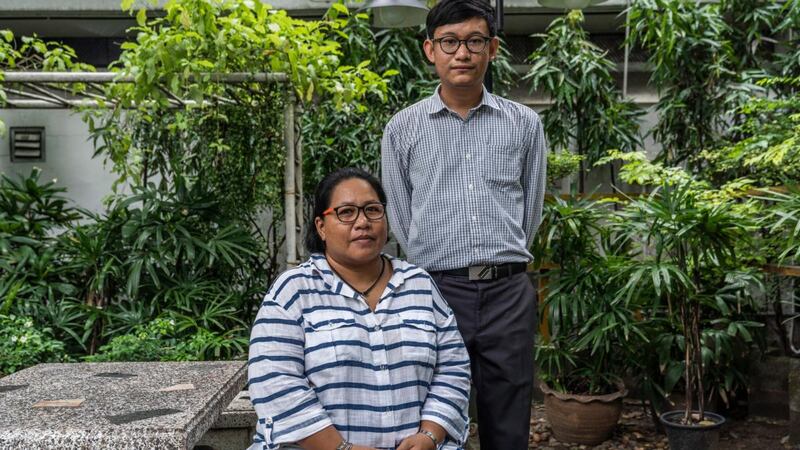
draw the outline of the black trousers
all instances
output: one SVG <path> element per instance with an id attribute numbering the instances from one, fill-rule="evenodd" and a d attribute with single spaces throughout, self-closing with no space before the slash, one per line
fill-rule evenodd
<path id="1" fill-rule="evenodd" d="M 533 359 L 537 306 L 536 291 L 525 273 L 490 281 L 470 281 L 465 277 L 432 273 L 435 282 L 455 314 L 458 326 L 470 356 L 473 385 L 477 394 L 476 398 L 478 426 L 481 450 L 528 450 L 534 363 Z"/>

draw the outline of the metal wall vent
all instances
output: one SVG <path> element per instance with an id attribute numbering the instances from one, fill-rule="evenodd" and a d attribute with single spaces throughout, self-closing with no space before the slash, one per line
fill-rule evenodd
<path id="1" fill-rule="evenodd" d="M 12 162 L 37 162 L 45 160 L 45 127 L 10 127 L 10 154 Z"/>

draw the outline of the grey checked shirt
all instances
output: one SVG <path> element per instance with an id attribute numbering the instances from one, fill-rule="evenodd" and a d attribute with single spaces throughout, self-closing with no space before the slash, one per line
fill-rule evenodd
<path id="1" fill-rule="evenodd" d="M 388 199 L 388 217 L 393 232 L 411 262 L 431 271 L 455 269 L 475 265 L 531 261 L 528 248 L 540 223 L 546 180 L 546 142 L 540 117 L 530 108 L 484 91 L 481 104 L 469 111 L 466 121 L 448 108 L 441 99 L 437 90 L 433 95 L 397 113 L 386 126 L 382 142 L 382 176 Z"/>

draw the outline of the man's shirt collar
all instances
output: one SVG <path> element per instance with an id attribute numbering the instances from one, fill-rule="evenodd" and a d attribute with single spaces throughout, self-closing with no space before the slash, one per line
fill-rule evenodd
<path id="1" fill-rule="evenodd" d="M 441 84 L 439 84 L 429 99 L 429 104 L 428 113 L 431 115 L 438 113 L 444 110 L 452 111 L 443 101 L 439 93 L 441 88 Z M 496 100 L 492 94 L 488 92 L 485 86 L 482 86 L 482 93 L 481 102 L 475 107 L 471 109 L 471 111 L 478 110 L 484 105 L 490 108 L 498 110 L 500 109 Z"/>

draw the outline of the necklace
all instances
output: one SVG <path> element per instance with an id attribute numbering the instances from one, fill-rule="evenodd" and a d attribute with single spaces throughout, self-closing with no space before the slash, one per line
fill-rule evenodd
<path id="1" fill-rule="evenodd" d="M 382 277 L 385 271 L 386 262 L 385 258 L 381 255 L 381 260 L 382 264 L 380 273 L 377 277 L 366 290 L 362 291 L 359 290 L 354 287 L 348 282 L 331 266 L 331 270 L 349 286 L 356 292 L 365 298 L 377 284 Z"/>

